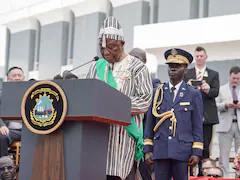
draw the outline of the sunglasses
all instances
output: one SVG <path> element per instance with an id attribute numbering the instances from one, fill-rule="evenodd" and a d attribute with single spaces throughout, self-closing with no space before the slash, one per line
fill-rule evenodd
<path id="1" fill-rule="evenodd" d="M 209 177 L 218 178 L 223 177 L 215 174 L 208 174 L 207 176 Z"/>

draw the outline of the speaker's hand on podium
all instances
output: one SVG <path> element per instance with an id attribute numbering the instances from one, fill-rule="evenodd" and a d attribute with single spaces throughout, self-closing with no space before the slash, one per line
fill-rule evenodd
<path id="1" fill-rule="evenodd" d="M 0 127 L 0 133 L 6 135 L 9 133 L 9 129 L 5 126 L 1 126 L 3 127 Z"/>

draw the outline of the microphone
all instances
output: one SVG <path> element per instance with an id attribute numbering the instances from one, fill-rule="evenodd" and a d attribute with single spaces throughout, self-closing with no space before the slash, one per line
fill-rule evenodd
<path id="1" fill-rule="evenodd" d="M 95 61 L 99 60 L 99 57 L 97 56 L 95 56 L 92 60 L 85 63 L 74 68 L 73 69 L 64 71 L 62 77 L 63 75 L 64 80 L 65 78 L 65 77 L 73 71 L 88 64 Z"/>
<path id="2" fill-rule="evenodd" d="M 90 63 L 96 61 L 100 59 L 98 58 L 100 57 L 96 56 L 93 58 L 94 59 L 90 61 L 76 67 L 68 71 L 71 72 L 77 69 Z"/>

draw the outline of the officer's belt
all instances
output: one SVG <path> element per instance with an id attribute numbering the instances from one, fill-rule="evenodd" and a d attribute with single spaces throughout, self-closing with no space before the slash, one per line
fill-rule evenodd
<path id="1" fill-rule="evenodd" d="M 163 85 L 165 84 L 161 84 L 156 90 L 154 97 L 152 110 L 152 114 L 157 118 L 161 118 L 160 120 L 155 126 L 153 130 L 155 132 L 157 131 L 159 127 L 163 122 L 169 118 L 172 123 L 172 128 L 171 130 L 174 137 L 176 133 L 176 126 L 177 122 L 174 111 L 172 110 L 173 111 L 168 111 L 161 114 L 158 114 L 157 109 L 161 104 L 163 99 Z M 156 101 L 158 100 L 158 97 L 161 90 L 161 94 L 160 101 Z"/>

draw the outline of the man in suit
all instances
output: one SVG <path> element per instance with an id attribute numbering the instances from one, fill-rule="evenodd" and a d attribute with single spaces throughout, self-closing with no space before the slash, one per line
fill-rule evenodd
<path id="1" fill-rule="evenodd" d="M 134 48 L 128 53 L 131 55 L 142 61 L 145 65 L 147 62 L 146 52 L 143 50 L 139 48 Z M 157 88 L 161 83 L 162 82 L 158 79 L 154 77 L 152 77 L 152 80 L 153 88 Z"/>
<path id="2" fill-rule="evenodd" d="M 199 161 L 202 155 L 203 146 L 202 121 L 203 116 L 202 103 L 202 97 L 199 91 L 191 87 L 184 82 L 183 81 L 184 75 L 187 71 L 188 65 L 192 62 L 193 58 L 191 54 L 181 49 L 171 49 L 165 52 L 165 56 L 168 66 L 168 73 L 170 78 L 169 82 L 160 85 L 154 92 L 153 101 L 148 110 L 144 135 L 144 145 L 145 159 L 148 164 L 154 163 L 155 176 L 156 180 L 168 180 L 172 178 L 175 180 L 188 180 L 189 176 L 189 166 L 195 166 Z"/>
<path id="3" fill-rule="evenodd" d="M 202 47 L 197 47 L 195 51 L 195 58 L 196 62 L 195 67 L 188 70 L 188 72 L 185 76 L 185 80 L 188 84 L 193 86 L 200 90 L 201 94 L 202 94 L 203 104 L 203 115 L 204 113 L 203 122 L 203 134 L 204 146 L 203 157 L 205 158 L 209 158 L 210 150 L 211 149 L 209 149 L 212 137 L 212 133 L 213 125 L 218 123 L 218 117 L 216 104 L 215 99 L 218 96 L 219 92 L 219 77 L 218 72 L 217 72 L 206 67 L 207 54 L 205 49 Z M 200 167 L 199 165 L 201 172 L 201 164 Z M 195 85 L 197 82 L 196 87 Z"/>
<path id="4" fill-rule="evenodd" d="M 219 146 L 220 150 L 219 165 L 224 171 L 224 177 L 228 178 L 229 176 L 229 157 L 233 139 L 234 139 L 235 150 L 236 154 L 238 149 L 240 146 L 240 128 L 239 130 L 240 124 L 240 102 L 238 102 L 240 95 L 240 68 L 239 66 L 235 66 L 230 69 L 229 76 L 229 82 L 226 84 L 220 87 L 219 95 L 216 99 L 217 106 L 219 113 L 219 123 L 216 127 L 216 132 L 218 132 L 219 136 Z"/>
<path id="5" fill-rule="evenodd" d="M 1 118 L 0 120 L 0 158 L 8 155 L 8 149 L 9 145 L 13 143 L 14 141 L 18 141 L 21 139 L 21 135 L 22 123 L 18 121 L 3 121 Z M 7 81 L 10 82 L 15 82 L 22 81 L 25 79 L 23 70 L 19 67 L 15 67 L 17 66 L 10 68 L 7 73 Z"/>

